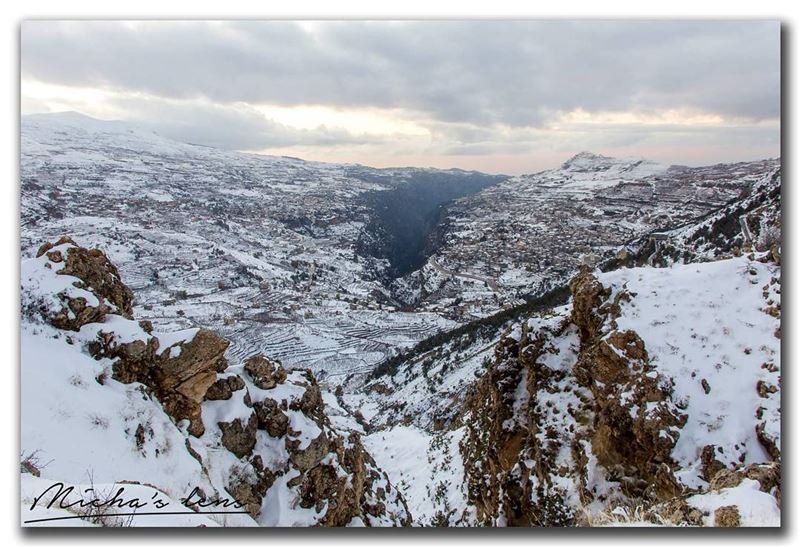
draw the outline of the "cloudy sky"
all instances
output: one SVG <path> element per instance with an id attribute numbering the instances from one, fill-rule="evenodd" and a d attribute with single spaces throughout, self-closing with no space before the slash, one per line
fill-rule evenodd
<path id="1" fill-rule="evenodd" d="M 780 152 L 780 28 L 777 22 L 731 21 L 552 21 L 372 22 L 24 22 L 21 31 L 22 114 L 74 110 L 99 118 L 128 120 L 178 140 L 238 150 L 291 155 L 316 160 L 357 162 L 373 166 L 410 165 L 463 168 L 514 174 L 554 167 L 578 151 L 587 150 L 610 155 L 641 156 L 673 163 L 695 165 L 778 156 Z"/>

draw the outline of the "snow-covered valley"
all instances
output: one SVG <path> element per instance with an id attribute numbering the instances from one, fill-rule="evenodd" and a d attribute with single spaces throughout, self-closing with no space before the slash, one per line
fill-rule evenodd
<path id="1" fill-rule="evenodd" d="M 210 498 L 234 498 L 242 510 L 230 515 L 137 517 L 133 525 L 284 526 L 575 526 L 624 524 L 776 526 L 780 524 L 781 160 L 689 168 L 581 153 L 552 170 L 512 178 L 465 171 L 409 168 L 382 169 L 231 152 L 179 143 L 125 124 L 60 113 L 22 118 L 21 240 L 23 520 L 67 517 L 82 524 L 116 525 L 132 522 L 60 508 L 28 510 L 39 492 L 57 482 L 108 491 L 126 483 L 140 497 L 163 495 L 174 506 L 196 486 Z"/>

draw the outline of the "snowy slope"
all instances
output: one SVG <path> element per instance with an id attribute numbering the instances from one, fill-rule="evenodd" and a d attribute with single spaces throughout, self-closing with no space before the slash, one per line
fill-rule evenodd
<path id="1" fill-rule="evenodd" d="M 83 249 L 66 239 L 47 245 L 21 265 L 22 324 L 21 329 L 21 380 L 22 524 L 49 526 L 68 518 L 102 526 L 317 526 L 389 526 L 407 524 L 409 520 L 402 497 L 366 452 L 357 433 L 330 422 L 318 384 L 309 370 L 287 370 L 259 354 L 242 363 L 229 364 L 222 355 L 229 342 L 202 328 L 159 333 L 146 321 L 136 321 L 130 312 L 130 292 L 102 251 Z M 185 501 L 225 500 L 219 515 Z M 130 516 L 130 505 L 107 505 L 117 498 L 147 500 Z M 59 487 L 70 489 L 59 497 Z M 100 506 L 85 506 L 94 499 Z"/>
<path id="2" fill-rule="evenodd" d="M 755 425 L 763 421 L 780 449 L 780 395 L 763 398 L 756 387 L 762 383 L 779 387 L 780 371 L 780 320 L 766 312 L 770 306 L 780 305 L 780 267 L 742 258 L 700 264 L 679 265 L 666 269 L 624 269 L 599 276 L 601 283 L 637 294 L 630 302 L 622 304 L 622 313 L 616 324 L 619 330 L 632 329 L 640 334 L 658 373 L 674 381 L 673 399 L 679 403 L 688 417 L 672 455 L 680 467 L 679 479 L 692 488 L 701 482 L 698 456 L 703 447 L 710 444 L 725 447 L 725 452 L 717 457 L 725 464 L 766 462 L 771 458 L 757 439 Z M 757 423 L 756 416 L 759 412 L 763 416 Z"/>
<path id="3" fill-rule="evenodd" d="M 693 168 L 663 165 L 639 158 L 612 158 L 584 152 L 575 156 L 556 169 L 515 177 L 457 201 L 447 208 L 438 237 L 442 243 L 421 275 L 426 288 L 424 302 L 432 309 L 449 305 L 458 298 L 458 307 L 474 318 L 497 312 L 498 306 L 517 304 L 521 297 L 540 294 L 567 281 L 585 261 L 593 263 L 614 256 L 620 246 L 655 230 L 665 230 L 690 224 L 748 193 L 752 187 L 779 168 L 779 159 Z M 452 274 L 442 277 L 442 270 Z"/>
<path id="4" fill-rule="evenodd" d="M 211 495 L 234 492 L 247 503 L 249 515 L 175 516 L 174 525 L 399 525 L 435 525 L 718 524 L 776 525 L 780 518 L 780 166 L 778 160 L 689 168 L 580 153 L 556 170 L 511 179 L 447 206 L 433 235 L 435 252 L 420 270 L 387 284 L 385 261 L 357 254 L 359 239 L 372 219 L 362 196 L 391 189 L 421 170 L 385 170 L 234 153 L 178 143 L 126 124 L 65 114 L 22 119 L 22 391 L 23 509 L 30 506 L 37 490 L 60 481 L 82 488 L 96 484 L 104 491 L 131 481 L 141 496 L 162 494 L 174 504 L 196 485 Z M 154 379 L 132 366 L 131 378 L 118 375 L 119 360 L 144 344 L 150 365 L 183 367 L 202 339 L 224 352 L 224 371 L 207 362 L 185 390 L 198 404 L 177 410 Z M 54 274 L 74 246 L 65 242 L 36 257 L 39 245 L 64 233 L 105 252 L 133 291 L 130 302 L 110 299 L 72 276 Z M 526 316 L 520 298 L 567 283 L 583 264 L 595 263 L 639 266 L 580 275 L 570 303 Z M 274 367 L 308 367 L 314 372 L 290 371 L 268 387 L 246 365 L 259 352 Z M 399 359 L 389 376 L 369 377 L 376 365 L 436 333 L 446 342 Z M 505 308 L 509 313 L 486 325 L 449 338 L 444 331 Z M 36 508 L 32 513 L 41 518 L 71 516 L 68 510 Z"/>
<path id="5" fill-rule="evenodd" d="M 30 258 L 41 243 L 68 233 L 86 246 L 103 248 L 123 272 L 127 283 L 136 291 L 137 314 L 168 330 L 206 325 L 232 339 L 231 358 L 241 358 L 260 351 L 297 366 L 337 375 L 376 363 L 395 350 L 455 323 L 435 313 L 410 313 L 397 310 L 380 275 L 387 267 L 384 261 L 356 254 L 355 246 L 374 212 L 365 205 L 364 196 L 392 188 L 427 170 L 413 169 L 380 170 L 354 165 L 311 162 L 298 159 L 238 153 L 176 142 L 126 123 L 97 120 L 73 113 L 24 116 L 21 123 L 21 223 L 22 255 Z M 436 172 L 458 180 L 465 172 Z"/>
<path id="6" fill-rule="evenodd" d="M 674 478 L 688 494 L 688 505 L 705 510 L 704 523 L 713 526 L 715 510 L 734 497 L 740 509 L 742 525 L 778 525 L 780 515 L 774 491 L 764 492 L 747 484 L 712 490 L 705 469 L 704 448 L 711 445 L 720 468 L 737 469 L 776 461 L 761 437 L 780 451 L 780 317 L 780 267 L 761 255 L 659 268 L 627 268 L 595 275 L 607 292 L 604 302 L 620 301 L 612 324 L 600 333 L 603 340 L 629 330 L 639 334 L 647 354 L 646 374 L 668 394 L 667 402 L 686 418 L 679 428 L 662 427 L 678 441 L 668 451 Z M 464 467 L 471 426 L 484 430 L 473 409 L 438 430 L 434 417 L 447 406 L 448 393 L 465 392 L 485 374 L 485 352 L 459 366 L 441 368 L 450 358 L 434 359 L 423 375 L 418 362 L 394 378 L 382 377 L 367 385 L 369 398 L 379 406 L 369 415 L 377 429 L 366 438 L 378 461 L 396 482 L 404 479 L 409 485 L 404 491 L 416 522 L 433 522 L 442 518 L 451 525 L 477 524 L 474 502 L 463 489 L 470 472 Z M 572 303 L 526 321 L 527 340 L 544 339 L 544 350 L 536 359 L 536 365 L 555 377 L 532 395 L 525 367 L 509 379 L 506 428 L 528 430 L 535 399 L 537 430 L 541 432 L 534 442 L 555 450 L 553 469 L 569 470 L 566 475 L 550 477 L 571 514 L 595 525 L 623 523 L 622 513 L 609 514 L 614 507 L 640 505 L 639 516 L 647 513 L 648 523 L 673 524 L 658 504 L 626 495 L 619 478 L 620 470 L 604 465 L 588 444 L 575 441 L 591 437 L 593 406 L 599 384 L 591 389 L 577 376 L 584 342 L 572 322 Z M 644 419 L 658 407 L 637 407 L 635 382 L 615 392 L 632 416 Z M 500 343 L 489 352 L 491 371 L 505 362 Z M 523 335 L 519 324 L 503 338 L 521 342 Z M 576 445 L 586 451 L 584 464 L 574 458 Z M 458 397 L 458 413 L 464 413 L 464 397 Z M 423 411 L 416 401 L 427 401 L 428 411 Z M 587 487 L 593 494 L 580 494 Z M 501 517 L 492 524 L 506 523 Z"/>

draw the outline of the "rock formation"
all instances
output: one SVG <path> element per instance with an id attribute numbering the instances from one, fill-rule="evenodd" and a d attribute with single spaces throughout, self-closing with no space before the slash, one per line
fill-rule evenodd
<path id="1" fill-rule="evenodd" d="M 637 295 L 623 288 L 605 287 L 591 270 L 584 268 L 569 282 L 572 298 L 569 314 L 539 318 L 509 332 L 496 346 L 493 363 L 468 394 L 460 421 L 467 426 L 461 446 L 469 503 L 475 507 L 477 523 L 488 525 L 545 526 L 575 525 L 584 522 L 584 511 L 592 504 L 610 507 L 638 500 L 649 508 L 644 516 L 654 522 L 697 525 L 707 521 L 719 526 L 739 526 L 739 513 L 736 507 L 719 507 L 713 515 L 698 509 L 693 496 L 718 493 L 739 486 L 743 480 L 757 480 L 760 490 L 780 500 L 780 450 L 765 431 L 775 427 L 766 418 L 756 424 L 754 433 L 774 463 L 743 465 L 744 455 L 732 464 L 729 452 L 744 448 L 708 445 L 698 454 L 703 482 L 691 487 L 678 478 L 678 472 L 686 473 L 673 454 L 687 420 L 684 402 L 676 399 L 673 392 L 674 378 L 663 376 L 637 331 L 618 327 L 622 306 L 633 304 Z M 766 400 L 778 390 L 761 380 L 752 387 Z M 705 379 L 701 390 L 707 397 L 713 389 Z"/>
<path id="2" fill-rule="evenodd" d="M 111 362 L 111 381 L 141 385 L 148 397 L 154 398 L 178 426 L 186 429 L 186 449 L 209 473 L 212 465 L 221 466 L 226 474 L 226 489 L 258 522 L 273 523 L 274 516 L 262 513 L 271 497 L 295 496 L 297 506 L 312 513 L 306 523 L 323 526 L 370 525 L 409 525 L 411 520 L 403 499 L 363 447 L 358 433 L 336 430 L 329 421 L 319 386 L 310 370 L 288 370 L 261 354 L 253 355 L 241 365 L 229 365 L 225 355 L 229 342 L 210 330 L 198 328 L 167 334 L 154 332 L 151 322 L 134 320 L 132 291 L 124 284 L 116 268 L 101 250 L 81 248 L 69 236 L 42 246 L 37 256 L 23 266 L 23 313 L 33 320 L 37 318 L 57 329 L 75 332 L 68 343 L 84 343 L 84 351 L 98 360 Z M 229 454 L 216 464 L 204 459 L 196 449 L 200 446 L 225 450 Z M 148 441 L 144 427 L 140 425 L 134 435 L 140 451 Z"/>

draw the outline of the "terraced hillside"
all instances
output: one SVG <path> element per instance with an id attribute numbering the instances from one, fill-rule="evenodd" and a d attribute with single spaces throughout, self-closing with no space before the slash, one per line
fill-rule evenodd
<path id="1" fill-rule="evenodd" d="M 486 187 L 503 179 L 474 172 L 415 169 L 373 169 L 356 165 L 314 163 L 291 158 L 241 154 L 175 142 L 125 124 L 95 120 L 74 113 L 26 116 L 22 123 L 21 241 L 23 257 L 31 257 L 40 243 L 67 233 L 85 245 L 106 249 L 137 296 L 136 313 L 162 327 L 211 326 L 232 340 L 231 356 L 239 357 L 263 350 L 291 365 L 310 367 L 323 375 L 368 366 L 429 335 L 456 324 L 433 312 L 402 311 L 385 283 L 397 266 L 399 246 L 366 245 L 403 228 L 394 221 L 407 204 L 384 196 L 416 194 L 436 204 Z M 422 250 L 426 240 L 424 226 L 404 240 Z"/>
<path id="2" fill-rule="evenodd" d="M 395 483 L 399 484 L 417 523 L 451 526 L 478 525 L 581 525 L 614 524 L 699 526 L 776 526 L 780 523 L 781 275 L 781 170 L 777 168 L 760 178 L 746 195 L 700 219 L 660 235 L 633 242 L 596 270 L 586 266 L 561 291 L 428 339 L 377 369 L 370 378 L 353 376 L 341 403 L 361 412 L 368 447 Z"/>
<path id="3" fill-rule="evenodd" d="M 668 525 L 774 525 L 780 520 L 781 169 L 779 160 L 689 168 L 580 153 L 555 170 L 511 178 L 454 170 L 384 169 L 242 154 L 177 143 L 126 125 L 67 114 L 26 117 L 22 125 L 22 226 L 24 353 L 27 411 L 43 426 L 26 430 L 26 442 L 57 453 L 59 423 L 89 421 L 91 442 L 67 447 L 78 452 L 113 441 L 120 453 L 163 454 L 133 422 L 150 415 L 151 437 L 191 447 L 172 456 L 212 472 L 204 488 L 234 493 L 248 508 L 247 524 L 504 525 L 563 526 L 627 522 Z M 52 367 L 41 347 L 70 357 L 45 383 L 55 402 L 88 388 L 108 404 L 110 416 L 66 414 L 37 391 L 36 370 Z M 183 471 L 165 480 L 172 498 L 186 485 Z M 76 466 L 55 468 L 72 482 L 79 485 Z M 285 495 L 297 500 L 288 513 L 278 512 Z M 140 474 L 157 464 L 132 457 Z M 22 498 L 40 482 L 26 474 Z M 111 482 L 120 479 L 114 466 L 103 471 Z M 140 388 L 155 395 L 139 403 Z M 416 200 L 424 209 L 402 211 Z"/>
<path id="4" fill-rule="evenodd" d="M 540 294 L 550 288 L 564 284 L 583 262 L 595 263 L 613 256 L 623 244 L 652 231 L 674 228 L 684 225 L 746 195 L 753 184 L 778 168 L 779 159 L 695 168 L 662 165 L 638 159 L 618 159 L 581 152 L 557 169 L 516 177 L 457 201 L 446 209 L 438 235 L 437 251 L 426 267 L 406 279 L 405 288 L 418 299 L 420 309 L 438 310 L 455 304 L 462 313 L 458 316 L 472 318 L 494 313 L 500 306 L 517 304 L 522 297 Z M 442 272 L 458 272 L 458 276 Z"/>
<path id="5" fill-rule="evenodd" d="M 66 113 L 22 118 L 21 244 L 23 257 L 30 257 L 40 243 L 69 233 L 84 245 L 105 249 L 136 293 L 136 312 L 160 326 L 178 329 L 206 324 L 232 340 L 230 355 L 240 357 L 262 350 L 292 365 L 308 367 L 332 380 L 345 378 L 349 372 L 365 372 L 425 338 L 518 305 L 566 282 L 582 263 L 614 255 L 619 246 L 653 230 L 683 225 L 747 193 L 755 181 L 777 166 L 777 160 L 700 168 L 669 167 L 642 160 L 623 160 L 581 153 L 556 170 L 512 178 L 463 171 L 408 168 L 386 169 L 236 153 L 175 142 L 125 124 Z"/>

